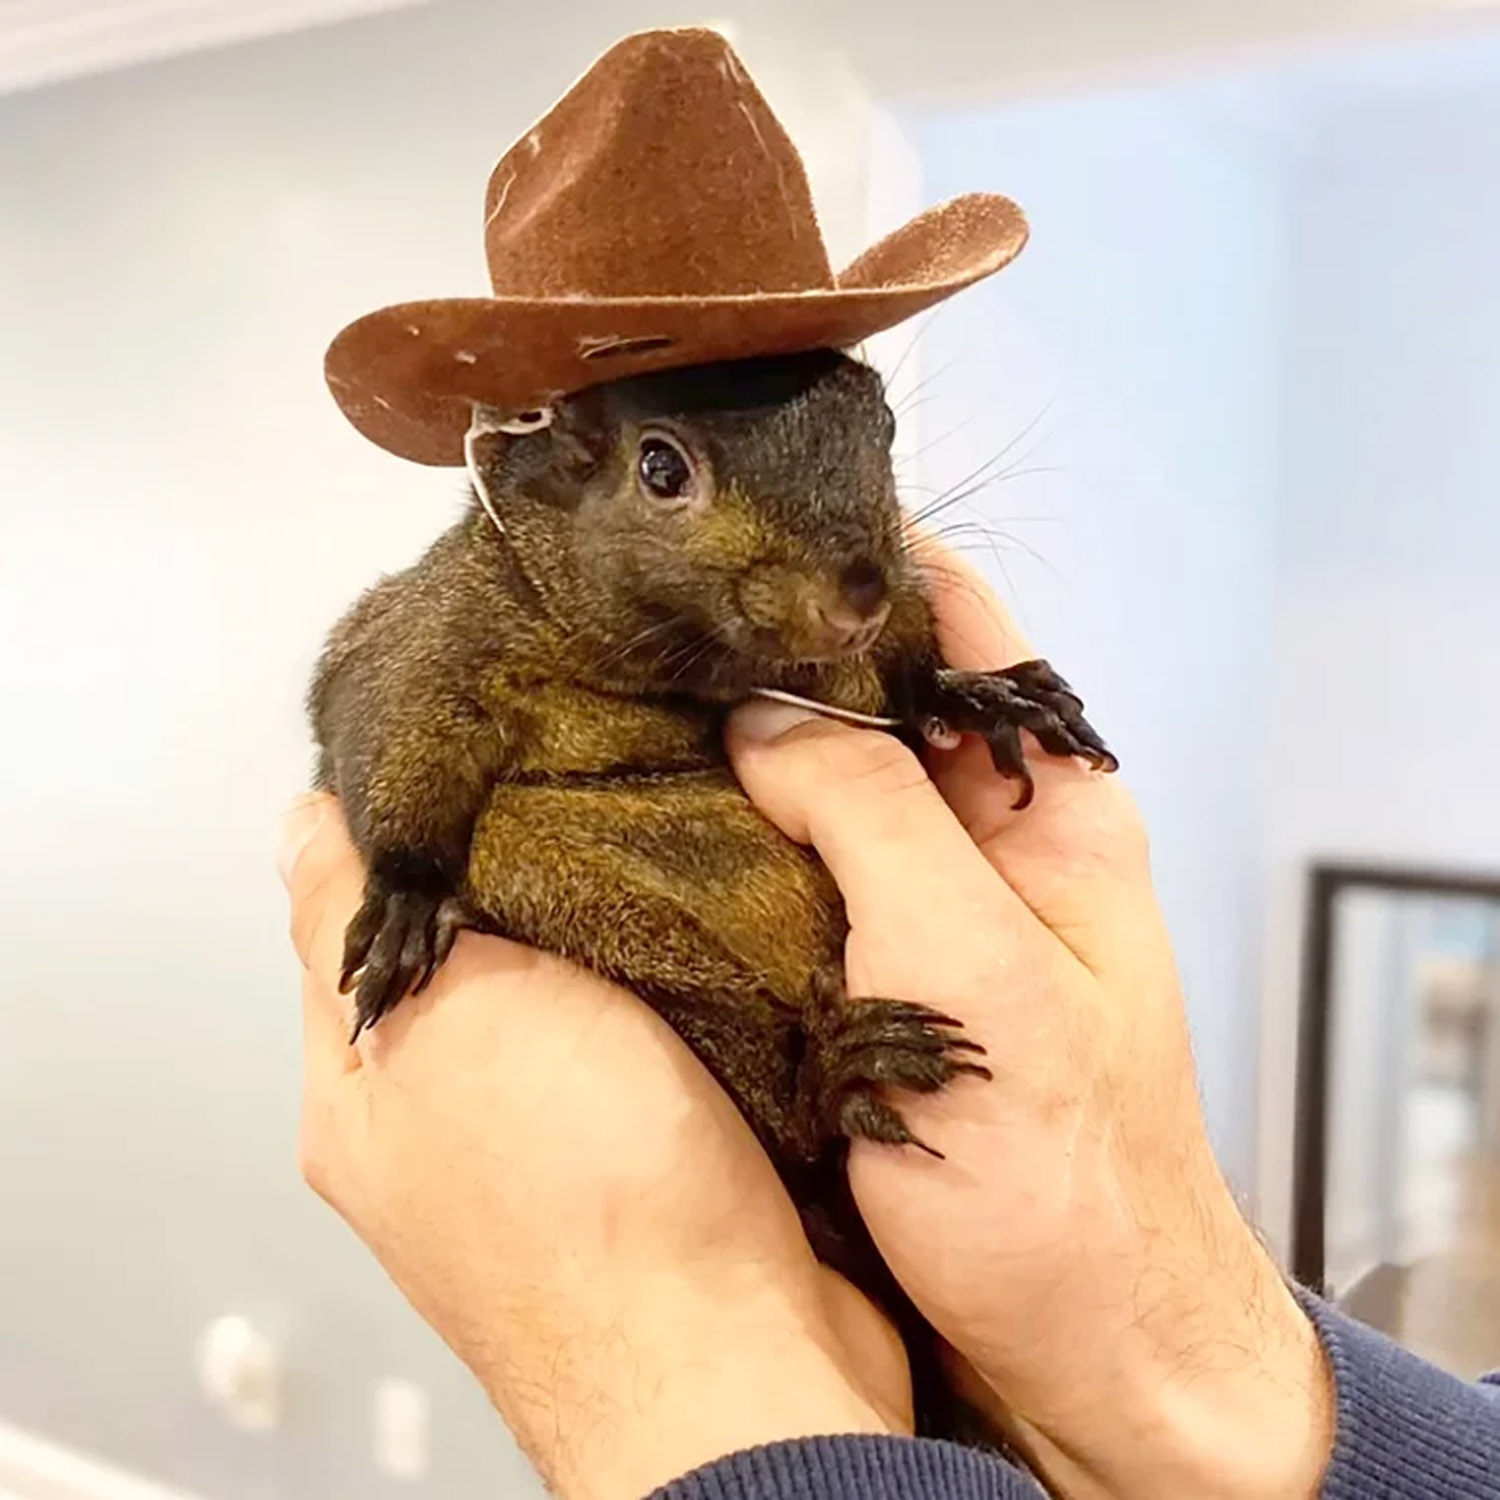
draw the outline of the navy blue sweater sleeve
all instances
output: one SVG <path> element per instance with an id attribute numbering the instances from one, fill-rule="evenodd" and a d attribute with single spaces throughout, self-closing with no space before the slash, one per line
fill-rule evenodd
<path id="1" fill-rule="evenodd" d="M 1472 1386 L 1429 1364 L 1379 1334 L 1305 1293 L 1300 1299 L 1317 1326 L 1335 1375 L 1338 1405 L 1336 1446 L 1322 1491 L 1323 1500 L 1496 1500 L 1500 1495 L 1500 1388 L 1488 1380 Z"/>
<path id="2" fill-rule="evenodd" d="M 1469 1385 L 1430 1365 L 1308 1294 L 1300 1299 L 1319 1330 L 1337 1385 L 1337 1437 L 1321 1500 L 1500 1500 L 1500 1384 Z M 893 1437 L 847 1436 L 790 1441 L 731 1456 L 665 1486 L 651 1500 L 1044 1500 L 1036 1484 L 1007 1463 L 951 1444 Z"/>
<path id="3" fill-rule="evenodd" d="M 1042 1490 L 1008 1463 L 950 1443 L 907 1438 L 860 1435 L 791 1441 L 751 1450 L 711 1464 L 657 1491 L 651 1500 L 1047 1500 Z"/>

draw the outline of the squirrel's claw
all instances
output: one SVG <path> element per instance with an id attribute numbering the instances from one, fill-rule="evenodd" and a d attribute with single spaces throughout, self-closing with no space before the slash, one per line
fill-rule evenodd
<path id="1" fill-rule="evenodd" d="M 339 991 L 355 993 L 355 1020 L 351 1042 L 390 1011 L 403 997 L 424 990 L 451 951 L 458 932 L 470 923 L 464 905 L 456 896 L 425 888 L 407 889 L 372 876 L 368 883 L 364 902 L 347 930 Z"/>
<path id="2" fill-rule="evenodd" d="M 818 974 L 806 1016 L 807 1044 L 798 1078 L 798 1107 L 807 1155 L 815 1156 L 829 1138 L 866 1139 L 893 1145 L 911 1145 L 939 1159 L 943 1154 L 912 1134 L 898 1108 L 884 1096 L 888 1087 L 922 1093 L 936 1092 L 964 1074 L 989 1081 L 993 1072 L 979 1060 L 986 1049 L 962 1033 L 962 1023 L 950 1016 L 915 1003 L 876 999 L 849 1000 L 836 968 Z"/>
<path id="3" fill-rule="evenodd" d="M 1049 755 L 1083 758 L 1093 769 L 1112 772 L 1118 769 L 1118 760 L 1084 716 L 1082 701 L 1048 663 L 1035 659 L 995 673 L 942 669 L 933 674 L 932 688 L 920 706 L 951 730 L 977 734 L 987 741 L 996 770 L 1021 784 L 1015 807 L 1026 808 L 1034 796 L 1034 781 L 1026 760 L 1021 731 L 1029 731 Z"/>

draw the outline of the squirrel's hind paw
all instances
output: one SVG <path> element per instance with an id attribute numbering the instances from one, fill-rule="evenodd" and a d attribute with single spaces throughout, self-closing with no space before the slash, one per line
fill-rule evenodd
<path id="1" fill-rule="evenodd" d="M 815 1153 L 829 1138 L 861 1138 L 894 1145 L 913 1145 L 935 1157 L 942 1154 L 912 1134 L 897 1108 L 884 1096 L 886 1088 L 935 1093 L 963 1074 L 990 1080 L 993 1072 L 976 1058 L 985 1054 L 983 1046 L 961 1035 L 961 1022 L 922 1005 L 899 1001 L 847 999 L 841 977 L 829 973 L 818 980 L 819 996 L 808 1017 L 806 1047 L 798 1076 L 798 1103 L 808 1147 Z"/>

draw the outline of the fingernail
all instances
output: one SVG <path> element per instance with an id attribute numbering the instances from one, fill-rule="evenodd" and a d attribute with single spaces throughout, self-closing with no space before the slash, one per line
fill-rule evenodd
<path id="1" fill-rule="evenodd" d="M 766 699 L 754 699 L 735 709 L 731 719 L 732 731 L 736 737 L 746 741 L 761 743 L 774 741 L 799 726 L 820 717 L 815 711 Z"/>
<path id="2" fill-rule="evenodd" d="M 280 830 L 276 860 L 278 872 L 284 884 L 289 886 L 298 858 L 319 830 L 327 816 L 328 800 L 324 794 L 315 793 L 303 796 L 294 803 L 283 819 Z"/>

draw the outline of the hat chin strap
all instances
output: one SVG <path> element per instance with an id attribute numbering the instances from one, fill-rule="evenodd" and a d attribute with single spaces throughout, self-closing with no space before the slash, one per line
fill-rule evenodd
<path id="1" fill-rule="evenodd" d="M 814 700 L 785 690 L 759 687 L 750 689 L 751 695 L 814 711 L 823 716 L 861 727 L 884 728 L 898 727 L 902 721 L 891 717 L 867 714 Z"/>
<path id="2" fill-rule="evenodd" d="M 478 437 L 497 432 L 510 436 L 520 436 L 541 430 L 552 424 L 552 409 L 548 407 L 537 408 L 512 416 L 507 416 L 495 408 L 477 402 L 472 405 L 471 424 L 463 439 L 465 462 L 471 482 L 484 509 L 499 533 L 504 537 L 506 530 L 479 467 L 475 452 L 475 441 Z"/>
<path id="3" fill-rule="evenodd" d="M 499 423 L 488 409 L 476 404 L 473 409 L 473 418 L 463 440 L 465 463 L 471 483 L 484 510 L 500 534 L 504 536 L 506 532 L 482 474 L 475 454 L 475 440 L 479 437 L 500 429 Z"/>
<path id="4" fill-rule="evenodd" d="M 471 480 L 477 496 L 484 510 L 498 532 L 502 537 L 506 535 L 506 531 L 490 496 L 486 485 L 472 459 L 469 458 L 468 467 Z M 468 448 L 466 441 L 466 457 Z"/>

